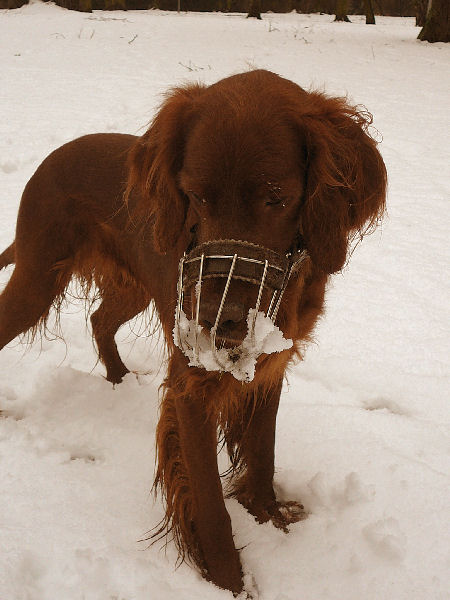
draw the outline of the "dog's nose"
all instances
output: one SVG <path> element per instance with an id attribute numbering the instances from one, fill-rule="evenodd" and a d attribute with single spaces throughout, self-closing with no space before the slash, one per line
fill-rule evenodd
<path id="1" fill-rule="evenodd" d="M 226 302 L 223 307 L 217 327 L 219 333 L 232 332 L 235 327 L 243 321 L 246 314 L 243 304 L 236 302 Z M 218 310 L 218 304 L 207 302 L 202 302 L 200 307 L 199 320 L 200 325 L 209 330 L 213 328 L 217 318 Z"/>

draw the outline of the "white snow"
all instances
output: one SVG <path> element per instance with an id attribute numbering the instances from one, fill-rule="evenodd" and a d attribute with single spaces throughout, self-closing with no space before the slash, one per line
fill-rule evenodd
<path id="1" fill-rule="evenodd" d="M 96 131 L 143 132 L 167 88 L 185 81 L 211 82 L 253 66 L 268 68 L 307 87 L 312 86 L 366 105 L 373 113 L 389 175 L 389 213 L 381 229 L 359 245 L 344 273 L 333 278 L 327 297 L 327 311 L 303 362 L 292 369 L 283 391 L 278 419 L 276 488 L 281 498 L 302 500 L 310 517 L 290 527 L 288 536 L 270 524 L 260 525 L 234 500 L 226 500 L 248 582 L 254 578 L 261 600 L 444 600 L 449 598 L 449 336 L 448 325 L 449 197 L 450 185 L 448 151 L 450 72 L 450 45 L 418 43 L 414 19 L 377 18 L 377 26 L 365 26 L 361 17 L 351 24 L 333 23 L 330 15 L 265 15 L 262 22 L 224 14 L 171 14 L 157 11 L 76 13 L 37 1 L 18 10 L 0 11 L 0 248 L 12 242 L 21 190 L 40 162 L 52 149 L 77 136 Z M 158 410 L 158 388 L 165 370 L 160 343 L 150 344 L 141 321 L 122 328 L 120 350 L 126 363 L 141 374 L 128 376 L 115 389 L 103 379 L 85 323 L 84 308 L 73 306 L 62 319 L 65 340 L 36 342 L 28 351 L 16 341 L 0 352 L 0 487 L 0 600 L 183 600 L 232 598 L 231 594 L 210 585 L 185 564 L 175 570 L 175 549 L 138 541 L 162 518 L 162 504 L 150 494 L 155 459 L 154 436 Z M 5 284 L 13 269 L 0 271 L 0 286 Z"/>
<path id="2" fill-rule="evenodd" d="M 202 326 L 196 323 L 195 319 L 189 320 L 183 311 L 181 311 L 173 332 L 174 342 L 190 360 L 189 366 L 204 368 L 207 371 L 229 372 L 239 381 L 250 382 L 254 379 L 256 363 L 259 356 L 283 351 L 292 347 L 292 340 L 284 338 L 283 334 L 273 321 L 262 312 L 255 309 L 250 309 L 247 316 L 247 333 L 241 344 L 235 347 L 213 349 L 214 344 L 212 334 L 205 332 Z"/>

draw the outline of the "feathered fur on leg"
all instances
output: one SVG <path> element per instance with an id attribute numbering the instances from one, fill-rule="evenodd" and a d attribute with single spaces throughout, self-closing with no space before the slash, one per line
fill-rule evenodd
<path id="1" fill-rule="evenodd" d="M 205 569 L 204 562 L 201 552 L 195 539 L 193 517 L 192 495 L 189 480 L 182 456 L 175 403 L 176 394 L 166 380 L 159 421 L 156 433 L 157 457 L 157 467 L 153 490 L 161 492 L 165 506 L 165 515 L 152 537 L 156 541 L 171 533 L 177 549 L 180 563 L 189 558 L 203 573 Z"/>
<path id="2" fill-rule="evenodd" d="M 165 502 L 166 514 L 155 536 L 159 537 L 170 531 L 177 546 L 181 560 L 189 559 L 197 566 L 204 576 L 220 587 L 239 593 L 243 587 L 241 566 L 238 553 L 234 545 L 230 518 L 225 508 L 222 488 L 217 466 L 217 415 L 210 407 L 220 386 L 216 376 L 207 377 L 197 369 L 187 368 L 187 360 L 176 350 L 170 361 L 169 374 L 164 384 L 165 390 L 157 432 L 158 462 L 155 484 L 162 492 Z"/>

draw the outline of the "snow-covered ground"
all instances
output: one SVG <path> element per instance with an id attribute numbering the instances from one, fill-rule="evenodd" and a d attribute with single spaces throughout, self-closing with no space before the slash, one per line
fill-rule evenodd
<path id="1" fill-rule="evenodd" d="M 347 95 L 373 112 L 389 174 L 389 214 L 380 230 L 358 247 L 346 271 L 334 278 L 328 294 L 327 311 L 303 363 L 293 368 L 283 394 L 278 423 L 276 484 L 284 497 L 302 500 L 311 515 L 285 535 L 270 524 L 260 525 L 234 500 L 227 501 L 245 571 L 256 579 L 260 600 L 442 600 L 450 598 L 449 515 L 448 305 L 449 217 L 449 45 L 419 43 L 413 19 L 377 18 L 377 25 L 333 23 L 330 15 L 264 15 L 264 21 L 246 20 L 243 15 L 124 12 L 75 13 L 37 1 L 17 11 L 0 11 L 0 248 L 11 243 L 22 188 L 41 160 L 54 148 L 78 135 L 98 131 L 143 132 L 168 86 L 195 79 L 208 83 L 254 66 L 268 68 L 305 86 Z M 162 516 L 162 505 L 150 495 L 154 464 L 154 434 L 158 408 L 158 387 L 164 371 L 162 351 L 143 335 L 141 322 L 122 328 L 120 349 L 128 365 L 140 372 L 139 380 L 132 374 L 115 390 L 103 379 L 85 323 L 83 307 L 71 307 L 62 324 L 66 341 L 38 341 L 28 350 L 16 341 L 0 352 L 0 600 L 210 600 L 231 598 L 231 594 L 212 586 L 184 564 L 175 571 L 175 549 L 170 543 L 165 550 L 141 541 Z M 1 288 L 12 272 L 10 268 L 0 273 Z"/>

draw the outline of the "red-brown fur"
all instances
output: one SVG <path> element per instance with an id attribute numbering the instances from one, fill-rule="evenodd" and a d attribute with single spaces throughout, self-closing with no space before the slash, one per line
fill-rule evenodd
<path id="1" fill-rule="evenodd" d="M 212 86 L 190 85 L 170 92 L 148 131 L 142 137 L 114 134 L 97 134 L 83 137 L 56 150 L 42 163 L 25 188 L 19 212 L 15 241 L 0 257 L 0 268 L 15 261 L 15 269 L 0 298 L 0 349 L 13 338 L 45 322 L 52 304 L 59 306 L 72 276 L 97 289 L 103 303 L 91 317 L 94 338 L 109 381 L 119 383 L 128 371 L 119 356 L 113 337 L 120 326 L 154 301 L 168 348 L 169 362 L 157 433 L 158 464 L 155 483 L 165 499 L 166 517 L 156 535 L 172 531 L 181 558 L 189 557 L 209 580 L 238 594 L 243 586 L 239 554 L 234 545 L 229 517 L 226 511 L 216 457 L 218 429 L 222 431 L 232 463 L 228 494 L 237 498 L 261 523 L 270 520 L 281 529 L 302 517 L 301 505 L 294 502 L 283 505 L 276 500 L 273 488 L 275 423 L 281 387 L 287 366 L 303 349 L 323 308 L 327 278 L 345 265 L 350 241 L 377 223 L 385 208 L 386 172 L 381 156 L 367 130 L 372 118 L 341 99 L 304 91 L 295 84 L 266 71 L 254 71 L 225 79 Z M 276 321 L 286 337 L 294 340 L 293 349 L 259 357 L 254 381 L 243 385 L 227 373 L 222 375 L 191 367 L 172 339 L 177 292 L 178 261 L 192 240 L 194 231 L 197 244 L 213 239 L 242 239 L 285 254 L 300 232 L 310 256 L 290 280 Z M 245 312 L 254 305 L 255 285 L 233 281 L 227 301 L 244 303 Z M 201 294 L 215 307 L 220 293 L 218 282 L 207 280 Z M 242 323 L 235 323 L 230 334 L 242 336 Z M 283 203 L 273 204 L 273 193 L 282 195 Z M 211 322 L 211 315 L 203 314 L 203 322 Z"/>

